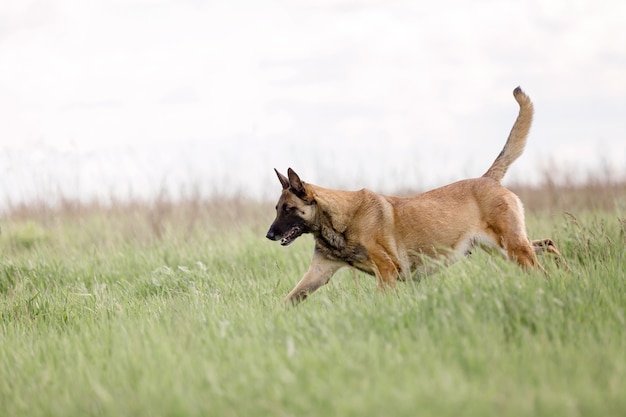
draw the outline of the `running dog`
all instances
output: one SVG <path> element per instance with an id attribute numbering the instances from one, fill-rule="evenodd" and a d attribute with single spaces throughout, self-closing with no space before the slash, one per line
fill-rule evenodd
<path id="1" fill-rule="evenodd" d="M 491 166 L 482 177 L 460 181 L 414 196 L 402 198 L 381 195 L 365 189 L 354 191 L 333 190 L 304 182 L 290 167 L 286 176 L 275 170 L 282 187 L 282 192 L 276 206 L 276 217 L 265 237 L 287 246 L 304 233 L 311 233 L 315 240 L 315 248 L 309 270 L 285 299 L 296 304 L 330 280 L 334 273 L 343 267 L 350 266 L 377 277 L 378 288 L 393 287 L 396 281 L 415 277 L 428 270 L 428 258 L 453 260 L 470 254 L 475 246 L 490 247 L 526 269 L 533 268 L 543 269 L 535 254 L 546 250 L 560 258 L 560 253 L 550 239 L 532 241 L 527 237 L 522 203 L 515 194 L 501 185 L 501 181 L 510 166 L 523 152 L 533 116 L 533 103 L 519 86 L 512 93 L 521 108 L 504 147 Z"/>

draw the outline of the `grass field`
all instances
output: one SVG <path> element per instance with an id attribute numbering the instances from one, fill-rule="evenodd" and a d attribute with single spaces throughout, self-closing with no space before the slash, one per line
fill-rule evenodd
<path id="1" fill-rule="evenodd" d="M 565 271 L 544 257 L 550 279 L 536 272 L 524 273 L 512 264 L 480 252 L 417 283 L 400 283 L 394 291 L 378 292 L 374 278 L 345 270 L 298 308 L 285 308 L 280 301 L 307 269 L 313 239 L 304 236 L 287 249 L 263 238 L 273 215 L 272 205 L 234 201 L 133 204 L 104 207 L 67 204 L 59 209 L 24 207 L 4 216 L 0 223 L 0 416 L 462 416 L 626 416 L 626 206 L 623 198 L 601 209 L 576 208 L 570 215 L 557 208 L 526 213 L 531 237 L 553 237 L 572 269 Z"/>

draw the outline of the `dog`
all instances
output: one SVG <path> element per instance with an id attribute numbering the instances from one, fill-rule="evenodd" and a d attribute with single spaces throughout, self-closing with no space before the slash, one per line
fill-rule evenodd
<path id="1" fill-rule="evenodd" d="M 309 270 L 285 298 L 296 305 L 324 284 L 341 268 L 352 267 L 376 277 L 379 288 L 393 287 L 396 281 L 419 277 L 429 270 L 429 258 L 451 261 L 469 255 L 475 246 L 492 248 L 525 269 L 536 268 L 545 271 L 537 259 L 537 253 L 546 251 L 560 257 L 560 253 L 551 239 L 531 240 L 527 237 L 522 203 L 515 194 L 501 185 L 501 181 L 510 166 L 523 152 L 535 109 L 529 97 L 518 87 L 512 92 L 519 106 L 519 113 L 503 149 L 485 174 L 478 178 L 463 180 L 413 196 L 403 198 L 381 195 L 365 189 L 357 191 L 332 190 L 304 182 L 290 167 L 285 176 L 274 169 L 283 188 L 276 207 L 276 216 L 265 237 L 287 246 L 300 236 L 310 232 L 316 241 Z"/>

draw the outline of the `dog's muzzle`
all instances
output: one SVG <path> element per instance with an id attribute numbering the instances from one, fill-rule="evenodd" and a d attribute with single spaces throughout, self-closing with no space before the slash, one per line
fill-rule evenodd
<path id="1" fill-rule="evenodd" d="M 303 234 L 304 230 L 302 226 L 297 225 L 291 228 L 290 230 L 283 234 L 276 234 L 272 228 L 269 229 L 266 235 L 266 238 L 275 241 L 280 239 L 281 240 L 280 244 L 283 246 L 286 246 L 293 242 L 298 237 Z"/>

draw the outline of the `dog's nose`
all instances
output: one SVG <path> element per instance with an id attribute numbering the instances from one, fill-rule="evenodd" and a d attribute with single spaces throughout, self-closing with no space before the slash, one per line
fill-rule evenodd
<path id="1" fill-rule="evenodd" d="M 271 229 L 269 230 L 268 231 L 266 235 L 266 239 L 267 238 L 271 240 L 275 240 L 275 234 Z"/>

